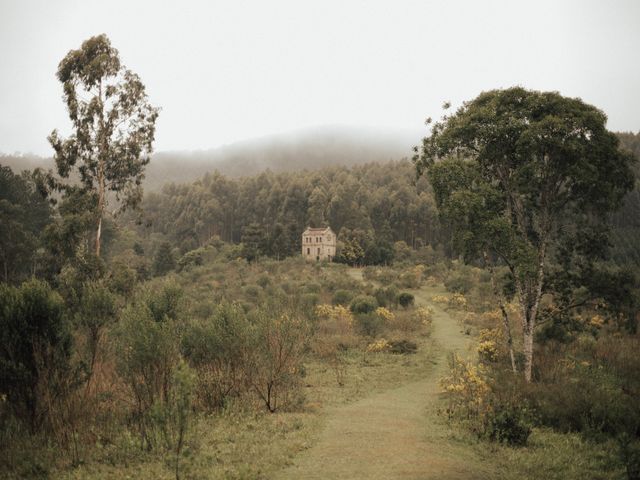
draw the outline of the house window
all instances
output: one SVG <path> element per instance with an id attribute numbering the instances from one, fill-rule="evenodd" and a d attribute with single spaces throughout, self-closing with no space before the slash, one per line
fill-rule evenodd
<path id="1" fill-rule="evenodd" d="M 317 250 L 318 255 L 320 255 L 320 253 L 321 249 L 319 247 Z"/>
<path id="2" fill-rule="evenodd" d="M 307 248 L 307 255 L 310 255 L 310 248 Z"/>

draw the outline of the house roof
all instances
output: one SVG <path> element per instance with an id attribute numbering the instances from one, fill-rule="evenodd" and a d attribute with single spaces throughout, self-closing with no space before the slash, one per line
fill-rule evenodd
<path id="1" fill-rule="evenodd" d="M 332 232 L 331 228 L 329 227 L 319 228 L 315 228 L 307 227 L 305 231 L 304 230 L 303 234 L 309 233 L 307 234 L 317 234 L 321 233 Z"/>

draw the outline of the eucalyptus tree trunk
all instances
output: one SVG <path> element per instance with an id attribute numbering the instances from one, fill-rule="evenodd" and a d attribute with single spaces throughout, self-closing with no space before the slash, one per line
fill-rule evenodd
<path id="1" fill-rule="evenodd" d="M 518 372 L 517 371 L 513 346 L 513 341 L 509 319 L 504 300 L 504 296 L 500 293 L 495 276 L 495 272 L 493 266 L 490 262 L 487 252 L 483 250 L 483 257 L 489 271 L 490 275 L 493 292 L 497 299 L 502 316 L 503 326 L 511 363 L 512 370 L 514 374 Z"/>
<path id="2" fill-rule="evenodd" d="M 524 377 L 526 382 L 531 382 L 532 378 L 532 374 L 534 343 L 534 336 L 538 310 L 542 296 L 542 292 L 544 279 L 544 270 L 546 254 L 546 240 L 543 238 L 538 255 L 538 265 L 535 278 L 526 280 L 516 278 L 516 287 L 519 294 L 522 313 L 523 345 L 523 352 L 525 360 L 524 371 Z"/>

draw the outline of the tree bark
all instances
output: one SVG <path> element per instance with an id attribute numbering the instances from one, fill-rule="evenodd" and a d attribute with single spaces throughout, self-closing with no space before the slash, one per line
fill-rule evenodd
<path id="1" fill-rule="evenodd" d="M 497 299 L 502 314 L 503 326 L 509 352 L 513 374 L 517 373 L 515 358 L 513 347 L 513 340 L 509 320 L 504 301 L 504 296 L 500 293 L 495 276 L 495 272 L 493 266 L 490 262 L 487 252 L 483 250 L 483 257 L 489 271 L 490 275 L 493 292 Z"/>
<path id="2" fill-rule="evenodd" d="M 516 283 L 519 294 L 522 311 L 523 344 L 523 351 L 525 358 L 524 378 L 526 382 L 531 382 L 532 378 L 533 352 L 534 348 L 533 343 L 533 338 L 536 324 L 537 314 L 542 294 L 544 278 L 544 270 L 546 255 L 546 235 L 542 238 L 538 256 L 538 267 L 535 279 L 529 282 L 516 279 Z"/>
<path id="3" fill-rule="evenodd" d="M 100 258 L 101 246 L 101 232 L 102 220 L 102 216 L 101 213 L 98 222 L 98 224 L 96 236 L 96 256 Z"/>
<path id="4" fill-rule="evenodd" d="M 533 352 L 533 322 L 529 321 L 524 321 L 523 330 L 523 351 L 525 359 L 524 370 L 524 377 L 526 382 L 531 382 L 532 378 Z"/>
<path id="5" fill-rule="evenodd" d="M 100 113 L 100 121 L 99 119 L 100 127 L 99 134 L 101 138 L 99 140 L 98 163 L 98 223 L 96 237 L 96 256 L 100 258 L 101 248 L 101 233 L 102 221 L 105 205 L 105 179 L 104 164 L 105 158 L 108 148 L 105 128 L 104 115 L 104 108 L 102 80 L 99 85 Z"/>

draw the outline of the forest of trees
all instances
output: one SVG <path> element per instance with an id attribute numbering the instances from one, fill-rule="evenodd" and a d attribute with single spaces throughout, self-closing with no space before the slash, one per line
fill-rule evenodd
<path id="1" fill-rule="evenodd" d="M 406 160 L 343 167 L 325 167 L 315 171 L 270 172 L 235 178 L 216 172 L 208 173 L 193 183 L 182 184 L 168 183 L 158 191 L 146 191 L 140 210 L 130 212 L 116 219 L 106 217 L 104 233 L 107 250 L 111 238 L 122 227 L 130 228 L 140 236 L 139 241 L 153 251 L 167 241 L 179 256 L 204 245 L 214 238 L 237 245 L 248 239 L 258 246 L 258 255 L 280 258 L 299 254 L 301 233 L 307 225 L 330 225 L 339 235 L 340 246 L 355 247 L 360 254 L 349 263 L 367 264 L 389 263 L 398 248 L 420 249 L 427 246 L 443 255 L 455 256 L 447 226 L 440 221 L 429 182 L 424 178 L 416 179 L 413 165 Z M 83 230 L 93 221 L 86 208 L 92 200 L 80 191 L 72 191 L 53 208 L 38 190 L 38 177 L 28 170 L 18 174 L 5 165 L 2 169 L 0 192 L 3 218 L 0 245 L 1 272 L 5 281 L 17 282 L 36 272 L 59 272 L 66 257 L 74 256 L 79 247 L 88 248 L 91 237 Z M 620 265 L 640 265 L 640 189 L 636 183 L 636 188 L 627 195 L 621 209 L 611 216 L 611 258 Z M 640 134 L 618 134 L 624 148 L 639 154 Z"/>
<path id="2" fill-rule="evenodd" d="M 408 160 L 379 164 L 374 163 L 351 167 L 327 167 L 321 170 L 283 173 L 264 172 L 256 176 L 233 179 L 214 172 L 189 185 L 168 184 L 161 191 L 147 194 L 143 202 L 139 231 L 142 236 L 162 235 L 179 247 L 182 253 L 202 246 L 215 236 L 229 243 L 240 243 L 251 231 L 262 255 L 280 258 L 300 253 L 300 234 L 307 225 L 316 226 L 330 225 L 339 235 L 339 240 L 343 246 L 357 241 L 363 252 L 356 262 L 370 264 L 391 262 L 394 243 L 401 241 L 413 249 L 429 245 L 435 248 L 446 244 L 427 182 L 423 179 L 416 181 L 413 166 Z"/>

